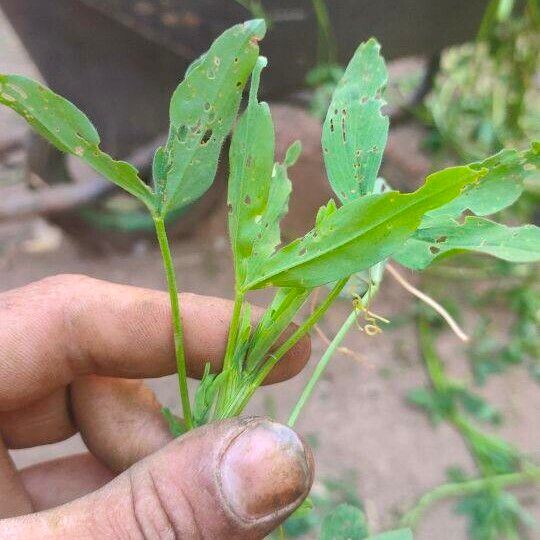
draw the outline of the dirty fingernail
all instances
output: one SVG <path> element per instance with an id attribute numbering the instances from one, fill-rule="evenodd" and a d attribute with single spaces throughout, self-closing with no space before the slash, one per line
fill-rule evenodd
<path id="1" fill-rule="evenodd" d="M 313 460 L 310 449 L 306 447 L 296 433 L 288 427 L 262 419 L 249 427 L 234 439 L 223 454 L 220 466 L 220 485 L 225 501 L 232 513 L 242 520 L 253 521 L 274 517 L 279 519 L 293 511 L 307 495 L 313 480 Z"/>

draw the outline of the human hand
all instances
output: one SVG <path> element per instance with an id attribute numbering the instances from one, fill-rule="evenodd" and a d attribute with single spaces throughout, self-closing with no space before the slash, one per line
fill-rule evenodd
<path id="1" fill-rule="evenodd" d="M 19 540 L 72 538 L 113 539 L 121 538 L 260 539 L 280 524 L 306 497 L 314 477 L 311 452 L 291 429 L 262 418 L 241 418 L 210 424 L 173 441 L 160 411 L 160 406 L 149 388 L 134 379 L 167 375 L 176 372 L 168 300 L 166 293 L 112 284 L 82 276 L 56 276 L 0 295 L 0 519 L 0 534 L 0 538 Z M 224 352 L 232 304 L 221 299 L 184 294 L 181 301 L 189 375 L 201 377 L 206 361 L 218 367 Z M 17 472 L 6 450 L 33 447 L 66 439 L 79 430 L 90 452 L 39 464 Z M 306 363 L 310 350 L 309 339 L 301 340 L 276 367 L 266 382 L 276 382 L 294 376 Z"/>

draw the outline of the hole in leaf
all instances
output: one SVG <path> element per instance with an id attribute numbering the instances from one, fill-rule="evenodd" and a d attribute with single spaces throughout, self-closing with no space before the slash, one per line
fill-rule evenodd
<path id="1" fill-rule="evenodd" d="M 335 132 L 334 123 L 333 119 L 330 119 L 330 128 L 331 132 Z"/>
<path id="2" fill-rule="evenodd" d="M 242 81 L 237 81 L 236 84 L 236 86 L 238 89 L 242 87 Z"/>
<path id="3" fill-rule="evenodd" d="M 232 213 L 233 209 L 233 207 L 231 203 L 228 203 L 227 206 L 228 213 Z"/>
<path id="4" fill-rule="evenodd" d="M 440 252 L 440 249 L 438 247 L 434 246 L 430 246 L 430 248 L 429 249 L 432 254 L 436 254 Z"/>
<path id="5" fill-rule="evenodd" d="M 300 256 L 304 256 L 306 254 L 307 250 L 304 246 L 299 252 L 298 255 Z"/>
<path id="6" fill-rule="evenodd" d="M 177 130 L 176 134 L 178 139 L 181 143 L 184 143 L 186 141 L 187 135 L 187 128 L 185 125 L 181 125 Z"/>
<path id="7" fill-rule="evenodd" d="M 205 102 L 203 107 L 206 112 L 209 112 L 212 108 L 211 104 L 209 102 Z"/>
<path id="8" fill-rule="evenodd" d="M 441 236 L 436 239 L 437 244 L 438 243 L 442 243 L 446 242 L 447 238 L 447 236 Z"/>
<path id="9" fill-rule="evenodd" d="M 201 144 L 203 145 L 208 143 L 210 140 L 212 135 L 212 131 L 211 129 L 207 129 L 204 134 L 201 140 Z"/>
<path id="10" fill-rule="evenodd" d="M 245 200 L 246 201 L 244 201 L 246 205 L 250 205 L 251 203 L 251 199 L 249 195 L 246 195 Z"/>

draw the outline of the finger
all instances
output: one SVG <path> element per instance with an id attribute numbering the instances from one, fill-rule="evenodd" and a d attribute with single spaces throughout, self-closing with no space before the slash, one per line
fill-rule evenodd
<path id="1" fill-rule="evenodd" d="M 138 461 L 160 449 L 173 439 L 168 426 L 161 412 L 161 407 L 154 394 L 145 384 L 139 381 L 92 376 L 88 376 L 76 380 L 72 385 L 72 410 L 74 419 L 88 449 L 105 465 L 114 472 L 122 472 Z"/>
<path id="2" fill-rule="evenodd" d="M 0 431 L 8 448 L 13 449 L 27 448 L 39 445 L 55 443 L 67 439 L 77 431 L 70 414 L 69 395 L 69 389 L 64 387 L 55 391 L 51 394 L 16 410 L 0 411 Z"/>
<path id="3" fill-rule="evenodd" d="M 115 475 L 89 453 L 85 453 L 62 458 L 38 464 L 20 471 L 19 475 L 22 483 L 32 503 L 34 511 L 41 511 L 61 505 L 88 494 L 100 488 L 113 479 Z"/>
<path id="4" fill-rule="evenodd" d="M 23 515 L 33 511 L 31 501 L 18 475 L 12 460 L 0 436 L 0 520 L 7 517 Z"/>
<path id="5" fill-rule="evenodd" d="M 0 352 L 0 370 L 4 375 L 0 381 L 0 410 L 10 410 L 24 406 L 68 384 L 78 376 L 90 374 L 130 378 L 156 377 L 173 373 L 175 366 L 168 297 L 165 293 L 109 283 L 82 276 L 57 276 L 0 295 L 0 341 L 3 346 Z M 219 369 L 224 352 L 232 309 L 232 303 L 222 299 L 187 294 L 181 295 L 182 315 L 189 375 L 201 376 L 206 362 L 211 362 L 215 369 Z M 307 338 L 297 344 L 277 365 L 267 382 L 274 382 L 291 377 L 303 367 L 309 356 L 310 344 Z M 255 310 L 254 316 L 260 317 L 261 311 Z"/>
<path id="6" fill-rule="evenodd" d="M 118 538 L 120 530 L 123 537 L 159 538 L 164 537 L 191 539 L 205 538 L 220 539 L 261 539 L 278 525 L 298 506 L 308 493 L 313 477 L 313 464 L 310 452 L 291 429 L 263 419 L 234 419 L 206 426 L 172 442 L 160 451 L 140 462 L 103 488 L 87 496 L 55 509 L 22 518 L 14 518 L 0 522 L 0 537 L 19 539 L 95 538 L 104 540 Z"/>
<path id="7" fill-rule="evenodd" d="M 68 389 L 64 388 L 22 409 L 0 413 L 0 430 L 4 435 L 6 446 L 11 449 L 24 448 L 53 443 L 66 438 L 79 431 L 89 450 L 113 471 L 121 472 L 139 460 L 167 444 L 172 438 L 165 420 L 161 412 L 161 406 L 150 389 L 142 381 L 94 376 L 77 378 Z"/>

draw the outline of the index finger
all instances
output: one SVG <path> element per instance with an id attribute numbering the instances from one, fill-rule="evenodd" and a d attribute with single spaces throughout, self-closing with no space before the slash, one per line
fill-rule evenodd
<path id="1" fill-rule="evenodd" d="M 0 381 L 0 410 L 11 410 L 36 400 L 69 383 L 76 377 L 90 374 L 128 378 L 158 377 L 174 373 L 176 369 L 168 295 L 162 292 L 111 283 L 79 275 L 65 275 L 52 277 L 0 295 L 0 371 L 3 375 Z M 189 376 L 200 377 L 207 362 L 211 363 L 214 369 L 219 369 L 225 349 L 233 302 L 221 299 L 190 294 L 181 294 L 181 308 Z M 299 372 L 308 359 L 310 351 L 309 338 L 305 338 L 292 348 L 270 375 L 267 382 L 275 382 L 289 378 Z M 255 318 L 262 313 L 255 310 Z"/>

